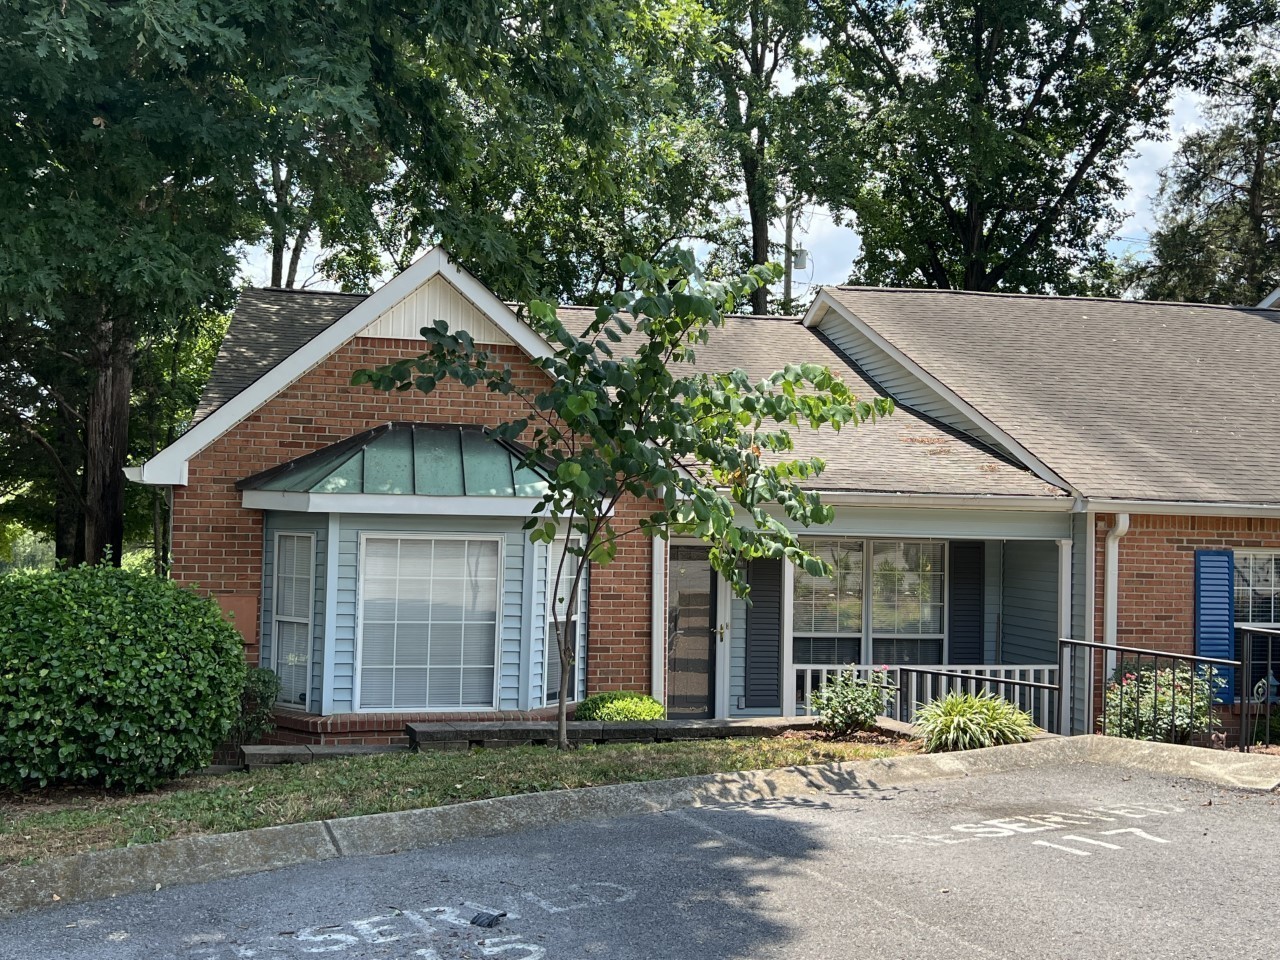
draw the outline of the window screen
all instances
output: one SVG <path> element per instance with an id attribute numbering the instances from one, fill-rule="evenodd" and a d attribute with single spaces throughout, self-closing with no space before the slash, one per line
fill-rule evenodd
<path id="1" fill-rule="evenodd" d="M 308 698 L 312 625 L 314 542 L 310 534 L 277 534 L 274 564 L 273 617 L 274 669 L 280 681 L 279 702 L 306 707 Z"/>
<path id="2" fill-rule="evenodd" d="M 360 709 L 430 709 L 494 707 L 499 585 L 499 542 L 491 539 L 434 539 L 414 537 L 370 537 L 365 539 L 361 575 L 362 601 L 359 699 Z"/>
<path id="3" fill-rule="evenodd" d="M 1280 570 L 1280 554 L 1265 553 L 1243 553 L 1237 551 L 1234 556 L 1235 613 L 1234 618 L 1236 622 L 1264 626 L 1280 625 L 1280 599 L 1278 595 L 1277 574 Z"/>

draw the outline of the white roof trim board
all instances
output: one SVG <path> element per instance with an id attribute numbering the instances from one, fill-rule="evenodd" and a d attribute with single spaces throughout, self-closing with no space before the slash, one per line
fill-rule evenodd
<path id="1" fill-rule="evenodd" d="M 827 290 L 822 289 L 802 320 L 805 327 L 816 327 L 826 313 L 831 310 L 844 319 L 875 345 L 912 373 L 955 408 L 984 429 L 1029 470 L 1042 480 L 1079 496 L 1075 489 L 1023 446 L 980 412 L 832 297 Z"/>
<path id="2" fill-rule="evenodd" d="M 442 248 L 436 246 L 250 385 L 218 407 L 155 457 L 126 474 L 131 480 L 152 485 L 185 485 L 188 481 L 188 461 L 326 359 L 347 342 L 363 332 L 407 298 L 437 277 L 443 278 L 484 315 L 494 328 L 534 359 L 551 355 L 550 347 L 505 304 L 470 273 L 452 262 Z"/>

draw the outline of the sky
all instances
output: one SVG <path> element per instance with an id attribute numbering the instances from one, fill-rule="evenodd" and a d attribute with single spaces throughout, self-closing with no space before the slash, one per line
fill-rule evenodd
<path id="1" fill-rule="evenodd" d="M 1110 246 L 1114 255 L 1133 253 L 1141 256 L 1153 224 L 1152 201 L 1158 187 L 1158 173 L 1171 159 L 1182 137 L 1196 130 L 1201 123 L 1201 97 L 1183 93 L 1173 104 L 1168 138 L 1161 140 L 1146 140 L 1139 143 L 1125 170 L 1128 192 L 1119 205 L 1128 215 Z M 801 216 L 796 234 L 797 244 L 809 252 L 808 267 L 794 274 L 794 296 L 803 302 L 817 286 L 846 282 L 858 248 L 857 235 L 848 227 L 837 225 L 826 208 L 810 208 Z M 269 259 L 264 248 L 247 250 L 241 269 L 242 280 L 251 285 L 266 285 L 269 281 Z M 303 259 L 300 281 L 308 274 L 307 265 L 313 264 L 318 251 L 309 250 Z M 334 286 L 321 277 L 305 285 L 322 289 Z M 776 224 L 775 239 L 781 241 L 782 224 Z"/>

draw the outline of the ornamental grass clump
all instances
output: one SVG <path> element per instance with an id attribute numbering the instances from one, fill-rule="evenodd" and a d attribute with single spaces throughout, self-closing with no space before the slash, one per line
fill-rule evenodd
<path id="1" fill-rule="evenodd" d="M 916 712 L 913 722 L 923 739 L 926 753 L 966 750 L 1028 741 L 1039 732 L 1030 715 L 1006 700 L 984 693 L 975 695 L 953 691 L 946 696 L 923 706 Z"/>
<path id="2" fill-rule="evenodd" d="M 53 784 L 85 784 L 133 791 L 152 788 L 207 765 L 240 713 L 245 674 L 244 642 L 214 601 L 167 580 L 102 565 L 0 577 L 0 787 L 14 790 Z"/>
<path id="3" fill-rule="evenodd" d="M 885 667 L 873 671 L 869 677 L 862 679 L 852 670 L 840 674 L 828 680 L 809 696 L 809 710 L 817 716 L 822 729 L 838 737 L 872 729 L 878 716 L 885 712 L 887 703 L 893 698 L 897 689 Z"/>

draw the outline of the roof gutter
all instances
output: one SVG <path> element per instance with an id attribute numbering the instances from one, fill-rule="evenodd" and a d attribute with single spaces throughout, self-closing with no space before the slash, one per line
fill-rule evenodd
<path id="1" fill-rule="evenodd" d="M 1175 501 L 1171 500 L 1137 500 L 1088 498 L 1085 502 L 1087 513 L 1130 513 L 1146 515 L 1201 516 L 1247 516 L 1280 517 L 1280 503 L 1250 503 Z"/>
<path id="2" fill-rule="evenodd" d="M 1115 526 L 1108 531 L 1105 541 L 1104 554 L 1104 644 L 1111 646 L 1117 645 L 1118 623 L 1118 560 L 1119 540 L 1127 534 L 1130 528 L 1130 515 L 1126 513 L 1117 513 Z"/>
<path id="3" fill-rule="evenodd" d="M 957 508 L 1026 511 L 1079 512 L 1076 499 L 1068 496 L 953 495 L 920 493 L 892 493 L 845 491 L 820 491 L 815 491 L 825 503 L 834 506 L 852 506 L 881 507 L 904 506 L 918 508 Z"/>

